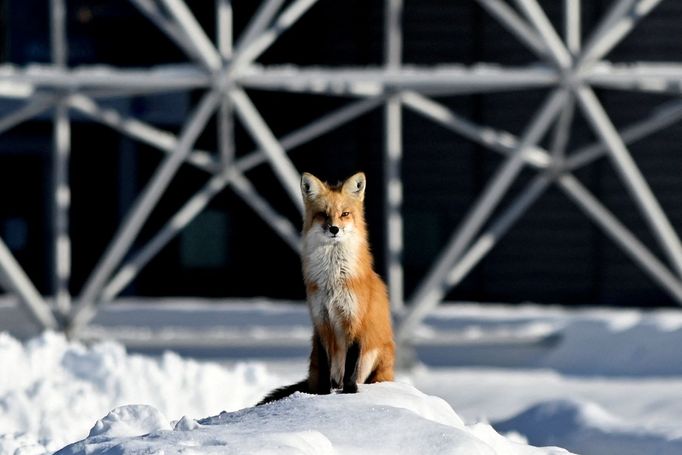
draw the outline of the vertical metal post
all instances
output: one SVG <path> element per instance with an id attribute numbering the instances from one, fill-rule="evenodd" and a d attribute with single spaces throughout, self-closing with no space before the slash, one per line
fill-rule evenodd
<path id="1" fill-rule="evenodd" d="M 70 208 L 69 163 L 71 143 L 70 125 L 67 101 L 62 99 L 57 103 L 53 117 L 52 190 L 52 273 L 55 308 L 64 316 L 68 314 L 71 304 L 69 285 L 71 270 L 71 246 L 69 234 L 69 212 Z M 58 67 L 63 69 L 67 66 L 68 56 L 66 29 L 66 7 L 65 0 L 51 0 L 50 6 L 51 24 L 51 50 L 53 63 Z"/>
<path id="2" fill-rule="evenodd" d="M 218 139 L 220 158 L 220 164 L 222 168 L 229 166 L 233 162 L 235 150 L 234 141 L 234 116 L 232 104 L 229 95 L 223 92 L 217 117 L 218 127 Z M 216 0 L 217 17 L 216 18 L 218 50 L 222 59 L 226 61 L 232 58 L 233 52 L 233 17 L 231 0 Z"/>
<path id="3" fill-rule="evenodd" d="M 403 272 L 403 224 L 402 211 L 403 189 L 401 172 L 402 158 L 402 110 L 400 96 L 396 94 L 389 98 L 384 109 L 385 126 L 384 163 L 385 233 L 385 260 L 389 294 L 393 312 L 401 312 L 404 307 Z M 402 20 L 403 0 L 385 0 L 385 64 L 388 71 L 399 69 L 402 53 Z"/>

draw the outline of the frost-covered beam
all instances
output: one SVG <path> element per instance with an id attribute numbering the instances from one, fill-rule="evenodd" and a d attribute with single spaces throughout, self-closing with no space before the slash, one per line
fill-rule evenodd
<path id="1" fill-rule="evenodd" d="M 415 292 L 405 318 L 402 320 L 400 329 L 403 339 L 412 333 L 419 322 L 443 299 L 450 287 L 447 283 L 447 278 L 452 267 L 464 252 L 510 187 L 522 169 L 530 146 L 536 145 L 542 138 L 561 110 L 567 98 L 565 90 L 557 89 L 551 93 L 533 117 L 519 142 L 516 152 L 504 160 L 448 242 L 444 249 Z"/>
<path id="2" fill-rule="evenodd" d="M 10 84 L 20 88 L 24 91 L 42 89 L 65 90 L 73 91 L 95 89 L 149 89 L 156 92 L 163 91 L 182 91 L 210 87 L 212 83 L 210 76 L 195 66 L 189 65 L 168 65 L 153 67 L 145 69 L 127 69 L 105 66 L 88 66 L 73 68 L 59 68 L 52 65 L 33 65 L 27 68 L 18 67 L 13 65 L 0 65 L 0 87 Z"/>
<path id="3" fill-rule="evenodd" d="M 95 303 L 106 281 L 128 251 L 140 230 L 168 186 L 170 182 L 182 163 L 190 153 L 194 143 L 218 105 L 220 94 L 214 91 L 209 91 L 202 99 L 184 126 L 175 149 L 159 166 L 149 182 L 122 223 L 107 249 L 88 279 L 79 298 L 79 302 L 72 315 L 70 323 L 70 330 L 77 330 L 82 323 L 89 320 L 95 312 Z"/>
<path id="4" fill-rule="evenodd" d="M 576 92 L 577 100 L 586 118 L 596 134 L 607 148 L 612 162 L 615 168 L 665 253 L 670 260 L 678 274 L 682 277 L 682 245 L 678 236 L 626 147 L 593 91 L 586 87 L 581 87 Z"/>
<path id="5" fill-rule="evenodd" d="M 585 82 L 593 86 L 611 89 L 634 91 L 682 94 L 682 65 L 674 63 L 654 63 L 614 64 L 606 62 L 599 62 L 588 73 L 583 76 Z"/>
<path id="6" fill-rule="evenodd" d="M 59 324 L 49 307 L 19 264 L 14 257 L 1 238 L 0 240 L 0 281 L 19 297 L 22 304 L 28 311 L 29 316 L 43 329 L 58 330 Z"/>
<path id="7" fill-rule="evenodd" d="M 453 66 L 441 66 L 430 68 L 404 66 L 399 69 L 388 70 L 384 68 L 342 68 L 336 69 L 318 68 L 312 69 L 285 67 L 255 67 L 240 74 L 237 79 L 242 86 L 256 89 L 325 94 L 332 96 L 373 96 L 403 90 L 413 90 L 419 92 L 437 92 L 441 94 L 454 93 L 463 94 L 496 91 L 509 91 L 542 87 L 553 85 L 560 81 L 556 71 L 549 67 L 537 66 L 521 68 L 505 68 L 497 66 L 480 65 L 475 67 Z"/>

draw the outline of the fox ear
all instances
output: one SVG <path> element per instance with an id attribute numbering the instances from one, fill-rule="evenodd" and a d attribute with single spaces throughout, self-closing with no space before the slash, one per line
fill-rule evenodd
<path id="1" fill-rule="evenodd" d="M 350 177 L 343 183 L 342 190 L 345 193 L 362 201 L 364 200 L 365 189 L 366 185 L 366 175 L 362 172 L 360 172 Z"/>
<path id="2" fill-rule="evenodd" d="M 324 188 L 324 183 L 317 178 L 311 174 L 306 172 L 307 173 L 303 173 L 301 180 L 301 190 L 304 200 L 312 200 L 319 196 L 322 192 Z"/>

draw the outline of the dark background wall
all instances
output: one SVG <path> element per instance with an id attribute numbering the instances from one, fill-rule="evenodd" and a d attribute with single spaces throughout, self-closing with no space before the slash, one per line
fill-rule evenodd
<path id="1" fill-rule="evenodd" d="M 551 189 L 465 281 L 448 295 L 448 299 L 515 302 L 527 301 L 587 304 L 659 306 L 673 303 L 560 193 Z M 150 263 L 125 293 L 140 295 L 258 296 L 282 298 L 303 298 L 298 258 L 244 203 L 227 190 Z M 405 272 L 407 296 L 415 288 L 500 161 L 498 156 L 406 110 L 404 116 Z M 74 118 L 71 162 L 73 262 L 72 292 L 77 294 L 121 219 L 161 159 L 161 153 L 93 123 Z M 0 233 L 42 292 L 49 293 L 48 231 L 51 122 L 46 115 L 0 135 Z M 533 63 L 536 58 L 472 1 L 406 0 L 404 15 L 404 63 L 419 65 L 488 62 L 512 66 Z M 382 62 L 383 1 L 323 1 L 316 5 L 260 59 L 260 63 L 336 66 L 378 65 Z M 129 3 L 115 0 L 68 2 L 69 65 L 106 64 L 128 67 L 187 62 L 186 58 Z M 383 122 L 378 109 L 337 130 L 296 149 L 291 155 L 298 169 L 313 172 L 333 182 L 362 169 L 368 174 L 367 212 L 378 269 L 383 272 L 382 158 Z M 0 58 L 3 63 L 24 64 L 49 61 L 47 1 L 43 0 L 0 0 Z M 629 148 L 675 226 L 682 227 L 682 155 L 679 149 L 682 130 L 675 125 Z M 614 62 L 677 61 L 682 53 L 682 2 L 664 1 L 608 58 Z M 438 98 L 456 112 L 478 122 L 519 134 L 546 93 L 542 90 L 497 94 Z M 345 103 L 345 99 L 251 91 L 250 95 L 278 137 Z M 623 185 L 604 159 L 578 172 L 578 177 L 656 253 L 660 253 Z M 174 94 L 117 100 L 111 106 L 175 133 L 198 94 Z M 206 182 L 206 174 L 188 167 L 182 169 L 139 238 L 148 239 L 181 204 Z M 599 95 L 617 127 L 642 119 L 667 97 L 600 91 Z M 267 166 L 261 166 L 247 174 L 271 203 L 299 226 L 298 215 Z M 192 8 L 209 35 L 214 36 L 213 1 L 191 2 Z M 583 2 L 583 23 L 589 32 L 611 1 Z M 596 140 L 580 116 L 574 127 L 569 150 Z M 257 2 L 234 0 L 236 29 L 242 29 L 257 6 Z M 245 131 L 236 127 L 238 157 L 255 148 Z M 561 24 L 561 2 L 542 1 L 552 21 Z M 198 141 L 200 148 L 215 149 L 215 122 Z M 0 99 L 0 112 L 10 112 L 18 104 Z M 528 171 L 513 188 L 518 191 L 533 173 Z"/>

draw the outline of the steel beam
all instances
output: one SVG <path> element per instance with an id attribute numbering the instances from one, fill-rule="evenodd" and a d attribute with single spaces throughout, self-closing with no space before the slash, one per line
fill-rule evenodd
<path id="1" fill-rule="evenodd" d="M 95 311 L 95 304 L 106 281 L 125 255 L 148 217 L 182 163 L 190 153 L 194 143 L 217 106 L 220 96 L 219 92 L 211 91 L 204 96 L 183 128 L 175 151 L 164 159 L 122 223 L 105 253 L 88 279 L 79 298 L 79 302 L 72 313 L 69 329 L 73 331 L 78 329 L 81 324 L 91 318 Z"/>
<path id="2" fill-rule="evenodd" d="M 41 329 L 57 330 L 60 326 L 57 320 L 47 304 L 5 244 L 0 238 L 0 281 L 19 297 L 21 306 L 27 309 L 27 313 L 32 320 L 38 324 Z"/>
<path id="3" fill-rule="evenodd" d="M 387 273 L 387 281 L 391 307 L 394 312 L 401 312 L 404 307 L 403 274 L 403 222 L 402 211 L 403 191 L 401 170 L 403 149 L 402 144 L 402 109 L 399 95 L 393 95 L 387 102 L 384 109 L 385 132 L 384 143 L 384 197 L 385 219 L 385 261 Z M 399 69 L 402 59 L 402 22 L 403 0 L 385 0 L 384 41 L 385 67 L 390 71 Z"/>
<path id="4" fill-rule="evenodd" d="M 300 174 L 287 156 L 282 146 L 277 140 L 251 101 L 243 90 L 236 89 L 230 92 L 231 99 L 234 104 L 238 116 L 255 141 L 265 153 L 276 175 L 294 203 L 301 213 L 303 212 L 303 204 L 300 192 Z"/>
<path id="5" fill-rule="evenodd" d="M 548 55 L 549 51 L 544 41 L 526 21 L 519 17 L 515 10 L 502 0 L 477 0 L 480 5 L 504 27 L 514 35 L 541 59 L 545 59 Z"/>
<path id="6" fill-rule="evenodd" d="M 560 111 L 568 95 L 564 90 L 558 89 L 551 93 L 534 116 L 519 143 L 517 151 L 503 162 L 490 180 L 488 184 L 449 241 L 431 269 L 418 287 L 401 325 L 401 333 L 410 334 L 426 314 L 438 305 L 449 289 L 447 277 L 454 263 L 458 260 L 509 188 L 523 167 L 529 147 L 540 141 Z"/>
<path id="7" fill-rule="evenodd" d="M 580 106 L 593 130 L 607 148 L 613 164 L 630 194 L 633 198 L 664 252 L 670 260 L 678 274 L 682 277 L 682 245 L 675 231 L 620 137 L 593 91 L 586 87 L 581 87 L 575 92 Z"/>
<path id="8" fill-rule="evenodd" d="M 569 198 L 573 200 L 584 213 L 590 218 L 645 272 L 674 298 L 678 303 L 682 304 L 682 284 L 677 276 L 673 274 L 619 221 L 572 175 L 566 174 L 559 178 L 558 185 Z"/>

